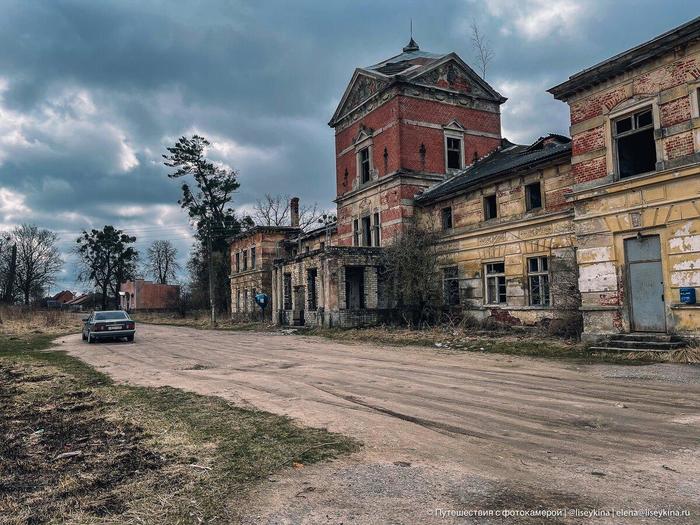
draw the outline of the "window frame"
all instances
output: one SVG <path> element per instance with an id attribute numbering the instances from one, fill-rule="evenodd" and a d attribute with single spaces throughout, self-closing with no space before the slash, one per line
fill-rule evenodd
<path id="1" fill-rule="evenodd" d="M 448 230 L 452 230 L 454 226 L 453 217 L 453 208 L 451 205 L 441 208 L 441 223 L 443 231 Z"/>
<path id="2" fill-rule="evenodd" d="M 360 236 L 361 246 L 366 247 L 372 247 L 372 219 L 370 215 L 365 215 L 360 218 Z"/>
<path id="3" fill-rule="evenodd" d="M 375 212 L 373 213 L 372 235 L 374 236 L 373 241 L 373 246 L 380 247 L 381 245 L 381 219 L 380 212 Z"/>
<path id="4" fill-rule="evenodd" d="M 498 202 L 497 192 L 492 194 L 484 195 L 483 194 L 482 203 L 484 221 L 488 221 L 496 219 L 499 217 Z M 491 217 L 487 217 L 487 200 L 493 198 L 494 200 L 494 205 L 495 215 Z"/>
<path id="5" fill-rule="evenodd" d="M 659 161 L 658 141 L 656 140 L 655 131 L 657 128 L 657 109 L 655 105 L 652 101 L 646 100 L 632 107 L 626 108 L 609 116 L 609 135 L 611 144 L 613 169 L 614 178 L 617 180 L 622 180 L 653 173 L 656 171 L 656 165 Z M 647 131 L 651 131 L 653 148 L 655 160 L 655 164 L 652 170 L 622 176 L 620 165 L 620 157 L 618 140 L 638 134 Z M 617 133 L 617 123 L 627 118 L 631 118 L 632 128 L 626 131 Z M 644 126 L 638 127 L 636 116 L 648 112 L 651 116 L 651 123 Z"/>
<path id="6" fill-rule="evenodd" d="M 484 289 L 484 305 L 500 305 L 507 304 L 507 282 L 505 274 L 505 260 L 500 260 L 498 261 L 489 261 L 483 263 Z M 497 301 L 492 301 L 489 292 L 489 279 L 496 279 L 496 285 Z M 489 266 L 499 264 L 503 265 L 503 271 L 499 272 L 488 272 Z M 502 286 L 504 291 L 499 290 Z M 504 280 L 501 284 L 500 279 Z M 502 295 L 503 300 L 500 299 Z"/>
<path id="7" fill-rule="evenodd" d="M 248 250 L 246 249 L 242 251 L 243 270 L 244 272 L 248 270 Z"/>
<path id="8" fill-rule="evenodd" d="M 541 179 L 525 184 L 525 208 L 526 212 L 530 212 L 544 209 L 544 197 L 542 189 L 543 185 Z M 539 202 L 539 206 L 533 207 L 531 203 L 531 193 L 530 188 L 536 185 L 538 186 Z"/>
<path id="9" fill-rule="evenodd" d="M 526 271 L 528 295 L 528 304 L 532 306 L 548 308 L 552 306 L 551 294 L 550 259 L 549 255 L 537 255 L 526 257 L 525 267 Z M 539 292 L 540 302 L 534 302 L 533 283 L 533 279 L 536 279 L 538 283 L 538 289 L 542 290 L 544 281 L 544 287 L 546 294 Z M 530 261 L 537 261 L 537 267 L 535 271 L 531 269 Z M 542 261 L 545 261 L 546 268 L 543 270 Z"/>
<path id="10" fill-rule="evenodd" d="M 459 285 L 459 269 L 458 265 L 453 265 L 442 268 L 443 294 L 443 304 L 446 306 L 459 306 L 461 303 Z M 454 275 L 448 277 L 446 273 L 454 271 Z M 450 289 L 454 286 L 454 290 Z"/>
<path id="11" fill-rule="evenodd" d="M 256 269 L 256 247 L 254 246 L 250 248 L 250 261 L 251 269 L 254 270 Z"/>
<path id="12" fill-rule="evenodd" d="M 460 131 L 446 129 L 444 132 L 444 149 L 445 169 L 445 173 L 453 173 L 461 170 L 465 168 L 464 149 L 465 148 L 464 141 L 464 133 Z M 448 147 L 449 142 L 448 139 L 459 140 L 459 168 L 454 168 L 449 166 L 449 151 L 457 151 L 453 148 Z"/>
<path id="13" fill-rule="evenodd" d="M 372 180 L 372 171 L 373 167 L 372 158 L 372 145 L 370 144 L 358 148 L 356 154 L 357 167 L 358 185 L 364 185 Z M 366 162 L 367 168 L 367 177 L 365 181 L 364 177 L 364 170 L 365 160 L 362 160 L 362 155 L 366 152 L 367 156 Z"/>
<path id="14" fill-rule="evenodd" d="M 357 217 L 353 219 L 353 233 L 352 231 L 353 237 L 353 246 L 360 246 L 360 236 L 359 217 L 358 219 Z"/>

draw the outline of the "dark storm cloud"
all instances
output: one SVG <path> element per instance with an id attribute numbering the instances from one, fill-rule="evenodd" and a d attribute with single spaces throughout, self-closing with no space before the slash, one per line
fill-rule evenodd
<path id="1" fill-rule="evenodd" d="M 168 179 L 160 155 L 179 135 L 200 131 L 213 141 L 212 157 L 240 171 L 241 188 L 236 197 L 237 206 L 249 206 L 263 192 L 297 193 L 305 200 L 329 204 L 334 195 L 333 133 L 326 125 L 355 67 L 369 65 L 398 52 L 408 38 L 409 18 L 413 18 L 416 38 L 423 49 L 439 52 L 455 51 L 471 63 L 470 22 L 476 20 L 496 52 L 487 79 L 509 99 L 503 109 L 504 132 L 513 140 L 527 142 L 548 131 L 567 133 L 567 109 L 544 91 L 570 74 L 692 18 L 697 13 L 693 2 L 533 0 L 355 1 L 351 2 L 271 1 L 260 2 L 58 1 L 49 2 L 3 1 L 0 32 L 0 228 L 28 219 L 62 232 L 66 250 L 79 229 L 113 223 L 137 233 L 142 248 L 155 238 L 174 238 L 184 252 L 188 245 L 185 214 L 177 208 L 179 182 Z M 72 270 L 68 269 L 64 285 L 71 285 Z"/>

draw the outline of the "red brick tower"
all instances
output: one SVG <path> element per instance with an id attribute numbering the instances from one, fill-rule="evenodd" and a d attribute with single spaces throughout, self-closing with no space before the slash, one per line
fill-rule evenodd
<path id="1" fill-rule="evenodd" d="M 501 144 L 500 105 L 507 100 L 498 93 L 454 53 L 441 55 L 423 52 L 412 38 L 401 54 L 369 67 L 357 68 L 329 124 L 336 132 L 336 168 L 338 219 L 338 241 L 339 245 L 378 246 L 389 244 L 413 213 L 413 198 L 417 192 L 470 165 L 474 159 L 489 153 Z"/>

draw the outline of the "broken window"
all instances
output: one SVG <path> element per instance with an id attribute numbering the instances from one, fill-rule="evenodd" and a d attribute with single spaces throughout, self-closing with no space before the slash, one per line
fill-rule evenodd
<path id="1" fill-rule="evenodd" d="M 487 263 L 485 266 L 485 273 L 486 303 L 489 304 L 499 304 L 507 302 L 506 293 L 506 284 L 504 262 L 496 262 L 494 263 Z"/>
<path id="2" fill-rule="evenodd" d="M 462 143 L 461 139 L 452 137 L 446 137 L 447 168 L 449 170 L 458 170 L 462 168 Z"/>
<path id="3" fill-rule="evenodd" d="M 361 149 L 358 153 L 358 158 L 360 177 L 360 181 L 362 185 L 370 180 L 371 170 L 370 160 L 369 147 Z"/>
<path id="4" fill-rule="evenodd" d="M 484 219 L 487 220 L 497 218 L 497 198 L 495 194 L 494 195 L 484 196 Z"/>
<path id="5" fill-rule="evenodd" d="M 283 273 L 283 310 L 292 310 L 292 278 L 291 273 Z"/>
<path id="6" fill-rule="evenodd" d="M 530 211 L 542 208 L 542 202 L 541 185 L 539 181 L 534 183 L 526 185 L 525 189 L 526 205 L 526 210 Z"/>
<path id="7" fill-rule="evenodd" d="M 248 268 L 248 263 L 247 250 L 245 250 L 242 252 L 243 270 L 244 271 L 246 271 Z"/>
<path id="8" fill-rule="evenodd" d="M 361 219 L 362 229 L 362 246 L 372 246 L 371 231 L 371 220 L 370 216 L 366 216 Z"/>
<path id="9" fill-rule="evenodd" d="M 251 247 L 250 252 L 251 265 L 251 269 L 255 269 L 256 267 L 256 249 L 255 247 Z"/>
<path id="10" fill-rule="evenodd" d="M 447 230 L 452 229 L 453 225 L 452 214 L 452 207 L 446 207 L 441 210 L 442 229 Z"/>
<path id="11" fill-rule="evenodd" d="M 646 108 L 613 121 L 613 135 L 617 156 L 618 171 L 619 177 L 623 178 L 656 170 L 656 150 L 654 136 L 654 126 L 651 108 Z"/>
<path id="12" fill-rule="evenodd" d="M 550 306 L 549 274 L 548 269 L 548 257 L 534 257 L 527 259 L 528 269 L 528 277 L 530 305 L 543 306 Z"/>
<path id="13" fill-rule="evenodd" d="M 375 212 L 373 216 L 373 223 L 374 235 L 373 244 L 377 247 L 381 245 L 381 237 L 380 214 L 377 212 Z"/>
<path id="14" fill-rule="evenodd" d="M 316 286 L 317 268 L 307 270 L 307 302 L 309 310 L 317 310 L 317 291 Z"/>
<path id="15" fill-rule="evenodd" d="M 449 305 L 452 306 L 460 304 L 459 290 L 458 269 L 457 265 L 452 267 L 443 268 L 443 297 L 445 305 Z"/>
<path id="16" fill-rule="evenodd" d="M 353 245 L 356 246 L 360 246 L 360 237 L 359 224 L 359 220 L 354 218 L 353 223 Z"/>
<path id="17" fill-rule="evenodd" d="M 236 271 L 237 273 L 240 272 L 240 252 L 237 252 L 235 255 L 235 261 Z"/>

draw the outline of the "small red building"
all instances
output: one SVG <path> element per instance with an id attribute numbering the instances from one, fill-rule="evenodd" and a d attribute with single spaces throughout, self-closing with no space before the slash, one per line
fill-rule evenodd
<path id="1" fill-rule="evenodd" d="M 164 310 L 176 308 L 178 301 L 180 289 L 179 285 L 161 284 L 141 279 L 136 279 L 121 284 L 120 299 L 120 307 L 126 311 L 143 310 Z"/>

